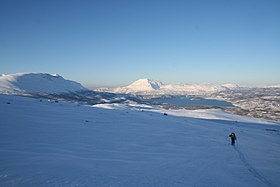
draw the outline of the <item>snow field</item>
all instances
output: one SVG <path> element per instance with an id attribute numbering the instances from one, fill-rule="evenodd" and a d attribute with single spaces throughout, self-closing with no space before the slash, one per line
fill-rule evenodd
<path id="1" fill-rule="evenodd" d="M 203 119 L 198 116 L 192 117 L 179 112 L 175 117 L 175 111 L 165 111 L 158 109 L 137 110 L 137 106 L 132 107 L 112 106 L 105 108 L 101 105 L 93 107 L 70 103 L 54 103 L 43 100 L 4 95 L 0 96 L 0 186 L 123 186 L 194 186 L 199 187 L 212 186 L 254 186 L 258 187 L 277 186 L 280 181 L 280 148 L 280 132 L 279 124 L 270 124 L 238 122 L 226 114 L 224 118 L 209 119 L 214 115 L 215 111 Z M 237 144 L 235 148 L 229 144 L 228 134 L 232 131 L 236 132 L 237 138 Z M 222 116 L 222 112 L 218 111 L 216 116 Z M 167 116 L 163 116 L 163 112 L 168 112 Z"/>

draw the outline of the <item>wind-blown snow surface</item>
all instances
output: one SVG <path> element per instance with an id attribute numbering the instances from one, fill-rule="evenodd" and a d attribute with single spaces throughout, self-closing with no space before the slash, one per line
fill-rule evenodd
<path id="1" fill-rule="evenodd" d="M 109 109 L 99 108 L 105 106 L 90 107 L 72 103 L 54 103 L 43 100 L 14 96 L 0 95 L 0 147 L 0 186 L 102 186 L 133 187 L 142 186 L 176 186 L 192 186 L 201 187 L 210 186 L 245 187 L 252 186 L 257 187 L 278 186 L 280 181 L 280 132 L 279 124 L 270 124 L 237 122 L 234 115 L 225 114 L 226 120 L 185 117 L 183 113 L 177 113 L 177 117 L 173 115 L 175 111 L 163 111 L 146 106 L 135 106 L 106 105 Z M 238 139 L 236 147 L 229 145 L 228 135 L 232 130 L 236 133 Z M 218 110 L 218 116 L 223 117 L 222 112 Z M 167 112 L 167 116 L 160 112 Z M 209 114 L 207 118 L 213 118 Z M 213 116 L 215 111 L 211 111 Z"/>
<path id="2" fill-rule="evenodd" d="M 10 74 L 4 75 L 3 73 L 0 77 L 0 93 L 17 93 L 15 94 L 22 93 L 46 93 L 51 94 L 56 93 L 75 92 L 88 89 L 84 88 L 81 84 L 70 80 L 66 80 L 62 77 L 56 74 L 55 75 L 51 75 L 46 73 L 17 73 L 15 74 Z"/>

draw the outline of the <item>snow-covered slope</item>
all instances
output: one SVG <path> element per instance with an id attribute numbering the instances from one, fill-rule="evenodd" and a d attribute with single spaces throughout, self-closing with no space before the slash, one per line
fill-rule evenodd
<path id="1" fill-rule="evenodd" d="M 277 122 L 264 119 L 249 117 L 237 115 L 227 112 L 221 109 L 199 109 L 195 110 L 177 109 L 164 109 L 160 107 L 153 107 L 148 105 L 142 104 L 138 104 L 133 102 L 130 102 L 126 103 L 117 103 L 97 104 L 93 106 L 95 107 L 107 109 L 125 109 L 129 110 L 129 109 L 141 111 L 143 110 L 158 113 L 164 113 L 169 114 L 173 116 L 184 117 L 213 120 L 223 120 L 235 122 L 251 123 L 266 124 L 278 124 Z"/>
<path id="2" fill-rule="evenodd" d="M 107 107 L 112 109 L 104 109 L 102 105 L 95 107 L 60 102 L 56 103 L 44 100 L 5 95 L 0 95 L 0 186 L 10 187 L 35 186 L 59 186 L 63 187 L 76 186 L 90 186 L 103 187 L 107 186 L 124 187 L 144 187 L 148 186 L 177 187 L 195 186 L 200 187 L 212 186 L 231 187 L 275 187 L 280 185 L 280 145 L 279 124 L 264 124 L 260 121 L 247 123 L 235 119 L 234 115 L 224 114 L 220 111 L 202 112 L 192 117 L 190 113 L 186 115 L 183 111 L 178 112 L 156 109 L 143 105 L 112 105 Z M 228 136 L 233 130 L 237 136 L 237 143 L 235 147 L 230 145 Z M 164 111 L 169 115 L 163 115 Z"/>
<path id="3" fill-rule="evenodd" d="M 80 84 L 76 82 L 70 80 L 66 80 L 62 77 L 56 74 L 55 75 L 51 75 L 46 73 L 17 73 L 15 74 L 11 74 L 3 75 L 3 73 L 0 77 L 0 93 L 56 93 L 75 92 L 83 90 L 88 90 L 85 88 Z"/>
<path id="4" fill-rule="evenodd" d="M 233 89 L 238 89 L 239 87 L 238 85 L 234 84 L 214 85 L 216 84 L 164 84 L 159 81 L 155 81 L 150 79 L 139 79 L 133 83 L 128 86 L 111 89 L 96 89 L 96 91 L 103 91 L 117 93 L 126 93 L 147 94 L 158 94 L 162 95 L 169 94 L 194 94 L 201 95 L 214 93 L 222 91 L 227 91 Z"/>

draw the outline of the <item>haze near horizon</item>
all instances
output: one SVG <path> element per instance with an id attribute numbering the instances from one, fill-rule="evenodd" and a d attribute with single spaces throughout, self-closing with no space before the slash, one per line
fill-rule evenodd
<path id="1" fill-rule="evenodd" d="M 279 84 L 280 76 L 279 72 L 280 66 L 280 26 L 279 18 L 280 1 L 242 0 L 217 1 L 140 1 L 63 1 L 18 1 L 0 1 L 0 22 L 2 27 L 0 31 L 0 73 L 6 74 L 20 72 L 38 72 L 57 73 L 68 79 L 75 80 L 89 87 L 113 87 L 127 85 L 140 78 L 148 78 L 158 80 L 164 83 L 220 83 L 254 84 Z"/>

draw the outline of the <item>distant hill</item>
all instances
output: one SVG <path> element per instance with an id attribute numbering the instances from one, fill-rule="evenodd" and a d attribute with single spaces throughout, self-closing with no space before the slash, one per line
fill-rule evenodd
<path id="1" fill-rule="evenodd" d="M 4 75 L 3 73 L 0 77 L 0 93 L 44 93 L 51 94 L 58 93 L 75 92 L 84 90 L 88 90 L 79 83 L 69 80 L 64 79 L 64 78 L 57 74 L 53 75 L 46 73 L 17 73 L 15 74 L 10 74 Z"/>

